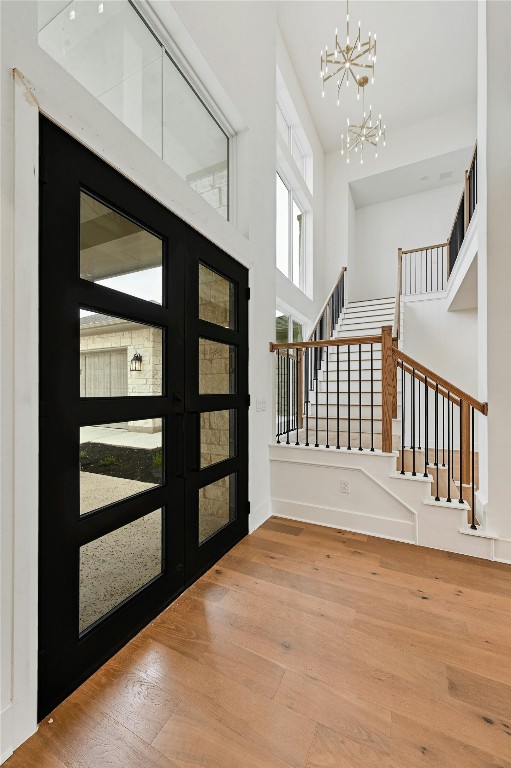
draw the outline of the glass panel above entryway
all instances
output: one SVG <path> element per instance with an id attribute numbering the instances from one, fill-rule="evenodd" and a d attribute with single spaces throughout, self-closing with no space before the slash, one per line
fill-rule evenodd
<path id="1" fill-rule="evenodd" d="M 229 219 L 229 138 L 210 110 L 205 104 L 206 95 L 199 96 L 147 22 L 129 0 L 73 0 L 61 3 L 38 0 L 39 31 L 38 40 L 40 47 L 56 61 L 190 185 L 202 198 L 225 218 Z"/>

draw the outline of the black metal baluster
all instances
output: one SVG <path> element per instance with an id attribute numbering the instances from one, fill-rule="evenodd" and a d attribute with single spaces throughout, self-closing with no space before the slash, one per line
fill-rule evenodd
<path id="1" fill-rule="evenodd" d="M 290 443 L 290 403 L 290 365 L 289 348 L 286 351 L 286 410 L 287 420 L 286 418 L 287 433 L 286 444 L 289 445 Z"/>
<path id="2" fill-rule="evenodd" d="M 446 467 L 445 460 L 445 396 L 442 395 L 442 467 Z"/>
<path id="3" fill-rule="evenodd" d="M 417 253 L 413 254 L 414 272 L 414 292 L 416 295 L 417 291 Z"/>
<path id="4" fill-rule="evenodd" d="M 318 391 L 319 385 L 318 383 L 319 379 L 318 375 L 318 371 L 316 371 L 315 386 L 315 447 L 319 447 L 318 438 Z"/>
<path id="5" fill-rule="evenodd" d="M 361 344 L 359 344 L 359 446 L 358 450 L 361 451 L 363 450 L 362 445 L 362 373 L 361 350 Z"/>
<path id="6" fill-rule="evenodd" d="M 459 430 L 459 438 L 460 442 L 459 451 L 459 479 L 460 487 L 459 492 L 460 494 L 459 499 L 459 503 L 463 505 L 463 437 L 463 410 L 464 404 L 462 399 L 460 399 L 459 404 L 459 417 L 460 421 Z"/>
<path id="7" fill-rule="evenodd" d="M 306 433 L 306 437 L 305 446 L 309 447 L 309 410 L 310 390 L 308 386 L 310 366 L 310 358 L 311 348 L 306 348 L 305 353 L 305 366 L 306 374 L 305 379 L 307 383 L 307 390 L 305 394 L 306 398 L 305 405 Z"/>
<path id="8" fill-rule="evenodd" d="M 438 266 L 439 268 L 438 251 L 438 246 L 436 249 L 436 289 L 438 293 L 439 287 L 439 271 Z"/>
<path id="9" fill-rule="evenodd" d="M 421 386 L 420 377 L 418 383 L 418 450 L 421 451 Z"/>
<path id="10" fill-rule="evenodd" d="M 277 443 L 280 444 L 281 420 L 281 392 L 280 369 L 280 361 L 281 357 L 279 349 L 277 350 L 277 399 L 276 397 L 277 403 Z"/>
<path id="11" fill-rule="evenodd" d="M 352 345 L 348 344 L 348 371 L 347 375 L 348 389 L 348 442 L 347 449 L 351 451 L 351 355 L 350 351 Z"/>
<path id="12" fill-rule="evenodd" d="M 471 480 L 472 492 L 471 499 L 472 497 L 471 524 L 471 529 L 476 530 L 477 528 L 475 522 L 476 518 L 475 509 L 475 411 L 473 405 L 471 408 L 471 427 L 472 431 L 471 440 L 471 449 L 472 453 L 471 458 L 471 470 L 472 476 Z"/>
<path id="13" fill-rule="evenodd" d="M 296 423 L 296 440 L 295 445 L 300 446 L 299 437 L 299 420 L 301 405 L 299 399 L 299 377 L 300 373 L 299 358 L 300 351 L 296 348 L 296 363 L 295 361 L 296 375 L 295 374 L 296 382 L 295 393 L 296 405 L 295 415 Z"/>
<path id="14" fill-rule="evenodd" d="M 337 417 L 337 439 L 336 448 L 340 450 L 340 402 L 339 379 L 339 344 L 336 348 L 336 353 L 337 383 L 337 390 L 336 388 L 337 395 L 336 397 L 337 401 L 336 405 Z"/>
<path id="15" fill-rule="evenodd" d="M 432 250 L 431 248 L 430 259 L 430 292 L 432 292 L 433 269 Z"/>
<path id="16" fill-rule="evenodd" d="M 401 429 L 401 470 L 400 474 L 405 474 L 404 466 L 405 460 L 405 375 L 404 364 L 405 363 L 401 362 L 401 392 L 402 396 L 401 413 L 402 420 Z"/>
<path id="17" fill-rule="evenodd" d="M 327 346 L 326 349 L 326 443 L 325 447 L 329 449 L 329 390 L 328 392 L 329 384 L 329 363 L 330 347 Z"/>
<path id="18" fill-rule="evenodd" d="M 412 476 L 416 476 L 416 456 L 415 433 L 415 393 L 416 385 L 415 374 L 415 370 L 416 369 L 412 368 L 412 400 L 411 398 L 412 422 Z"/>
<path id="19" fill-rule="evenodd" d="M 429 415 L 429 397 L 428 382 L 428 378 L 429 377 L 425 376 L 425 390 L 424 388 L 425 396 L 425 404 L 424 408 L 425 412 L 425 430 L 424 434 L 425 438 L 425 449 L 424 472 L 424 477 L 428 477 L 428 472 L 429 458 L 428 454 L 429 448 L 428 442 L 429 432 L 429 425 L 428 421 Z"/>
<path id="20" fill-rule="evenodd" d="M 452 501 L 451 496 L 450 490 L 451 480 L 451 449 L 450 445 L 451 435 L 451 410 L 450 393 L 448 390 L 447 397 L 447 428 L 448 432 L 447 451 L 447 467 L 448 471 L 447 486 L 447 497 L 446 501 L 450 503 Z"/>
<path id="21" fill-rule="evenodd" d="M 438 383 L 436 383 L 435 388 L 435 455 L 436 477 L 436 495 L 435 500 L 440 502 L 439 491 L 439 461 L 438 440 L 439 436 L 438 411 Z"/>
<path id="22" fill-rule="evenodd" d="M 411 289 L 411 265 L 412 253 L 408 254 L 408 259 L 409 271 L 408 269 L 409 275 L 409 292 L 410 296 L 412 292 Z"/>
<path id="23" fill-rule="evenodd" d="M 370 346 L 371 386 L 371 418 L 371 449 L 370 447 L 371 452 L 374 452 L 374 383 L 373 360 L 373 342 Z"/>

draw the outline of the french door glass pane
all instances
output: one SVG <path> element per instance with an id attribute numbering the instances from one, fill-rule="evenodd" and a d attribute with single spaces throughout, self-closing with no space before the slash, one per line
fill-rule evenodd
<path id="1" fill-rule="evenodd" d="M 235 456 L 237 451 L 237 413 L 235 409 L 205 412 L 201 413 L 200 422 L 200 467 L 204 468 Z"/>
<path id="2" fill-rule="evenodd" d="M 216 324 L 226 328 L 236 329 L 236 285 L 205 265 L 199 263 L 199 319 Z"/>
<path id="3" fill-rule="evenodd" d="M 283 274 L 289 277 L 289 191 L 278 174 L 276 176 L 276 266 Z"/>
<path id="4" fill-rule="evenodd" d="M 214 341 L 200 337 L 199 342 L 199 394 L 236 394 L 236 348 L 232 345 Z"/>
<path id="5" fill-rule="evenodd" d="M 199 544 L 203 543 L 226 525 L 236 519 L 236 474 L 234 473 L 199 489 Z"/>
<path id="6" fill-rule="evenodd" d="M 162 240 L 127 218 L 116 212 L 82 191 L 80 195 L 80 277 L 130 295 L 160 304 L 162 303 Z"/>
<path id="7" fill-rule="evenodd" d="M 160 328 L 112 316 L 80 309 L 80 397 L 116 397 L 161 395 L 163 390 L 162 373 L 163 334 Z"/>
<path id="8" fill-rule="evenodd" d="M 300 287 L 302 280 L 303 248 L 303 221 L 304 217 L 302 212 L 299 208 L 294 199 L 292 200 L 292 216 L 293 238 L 293 252 L 292 256 L 293 264 L 293 282 Z"/>
<path id="9" fill-rule="evenodd" d="M 163 566 L 162 557 L 162 510 L 158 509 L 139 519 L 80 547 L 79 608 L 79 629 L 81 633 L 162 573 Z"/>
<path id="10" fill-rule="evenodd" d="M 162 483 L 162 418 L 96 425 L 80 427 L 80 514 L 82 515 L 155 487 Z"/>

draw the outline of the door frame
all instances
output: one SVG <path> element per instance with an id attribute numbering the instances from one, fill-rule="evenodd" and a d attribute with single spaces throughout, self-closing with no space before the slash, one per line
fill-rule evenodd
<path id="1" fill-rule="evenodd" d="M 51 485 L 51 458 L 46 450 L 40 452 L 40 499 L 48 501 L 52 492 L 57 499 L 51 524 L 40 525 L 39 676 L 39 719 L 50 711 L 220 557 L 248 532 L 248 509 L 238 504 L 238 517 L 218 539 L 217 548 L 205 547 L 206 556 L 195 561 L 195 569 L 184 571 L 184 548 L 192 543 L 185 535 L 184 515 L 189 513 L 192 496 L 185 492 L 185 477 L 190 449 L 180 441 L 180 430 L 192 428 L 185 416 L 185 392 L 191 385 L 185 373 L 185 317 L 191 313 L 185 299 L 190 289 L 189 273 L 202 257 L 206 265 L 216 254 L 220 260 L 228 260 L 238 275 L 239 291 L 248 289 L 248 271 L 121 174 L 47 119 L 41 116 L 42 167 L 49 156 L 59 157 L 59 164 L 47 164 L 41 182 L 54 188 L 44 204 L 41 196 L 41 249 L 46 253 L 63 253 L 60 259 L 44 261 L 46 269 L 40 273 L 41 307 L 39 336 L 46 365 L 40 367 L 42 443 L 45 448 L 56 446 L 56 439 L 63 441 L 62 455 L 71 455 L 76 441 L 73 431 L 80 425 L 165 416 L 168 452 L 164 456 L 164 476 L 162 486 L 73 520 L 66 512 L 65 499 L 71 498 L 71 506 L 78 512 L 77 479 L 69 463 L 58 485 Z M 79 398 L 79 341 L 77 331 L 78 306 L 159 327 L 163 329 L 163 352 L 172 339 L 178 351 L 164 366 L 162 395 L 131 398 Z M 162 508 L 164 552 L 170 559 L 164 563 L 162 574 L 107 615 L 101 623 L 77 636 L 73 611 L 63 612 L 57 625 L 59 599 L 74 608 L 78 606 L 78 548 L 158 509 Z M 164 304 L 156 305 L 78 278 L 78 212 L 80 190 L 92 195 L 122 214 L 135 219 L 150 232 L 165 236 L 172 253 L 163 258 Z M 244 430 L 243 450 L 237 460 L 246 462 L 239 472 L 238 500 L 248 497 L 248 302 L 238 302 L 239 327 L 234 332 L 216 327 L 219 334 L 235 334 L 239 348 L 240 386 L 231 407 L 239 407 L 239 428 Z M 181 446 L 183 469 L 173 471 L 171 445 Z M 48 298 L 63 274 L 65 289 L 57 305 Z M 58 406 L 61 418 L 58 427 L 51 423 L 52 413 Z M 66 648 L 70 650 L 57 660 L 55 648 Z M 178 499 L 178 512 L 173 514 L 169 500 Z M 58 552 L 58 536 L 65 546 Z M 67 252 L 77 255 L 67 262 Z M 198 325 L 190 322 L 191 334 Z M 45 367 L 51 361 L 51 374 Z M 59 330 L 51 336 L 52 327 Z"/>

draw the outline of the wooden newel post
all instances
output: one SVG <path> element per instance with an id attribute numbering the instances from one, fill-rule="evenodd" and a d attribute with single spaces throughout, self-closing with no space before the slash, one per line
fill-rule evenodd
<path id="1" fill-rule="evenodd" d="M 298 429 L 302 429 L 303 425 L 304 401 L 304 385 L 303 362 L 303 349 L 297 349 L 297 365 L 298 387 L 298 401 L 297 406 L 298 412 L 297 417 L 298 425 Z"/>
<path id="2" fill-rule="evenodd" d="M 393 357 L 392 350 L 392 326 L 384 326 L 382 329 L 382 452 L 392 452 L 392 423 L 394 403 L 394 398 L 396 398 L 396 408 L 397 406 L 397 398 L 395 391 L 397 382 L 396 363 Z"/>
<path id="3" fill-rule="evenodd" d="M 462 424 L 462 443 L 460 447 L 461 459 L 462 481 L 464 486 L 471 483 L 471 424 L 470 413 L 471 409 L 469 404 L 464 399 L 462 402 L 461 414 Z"/>

